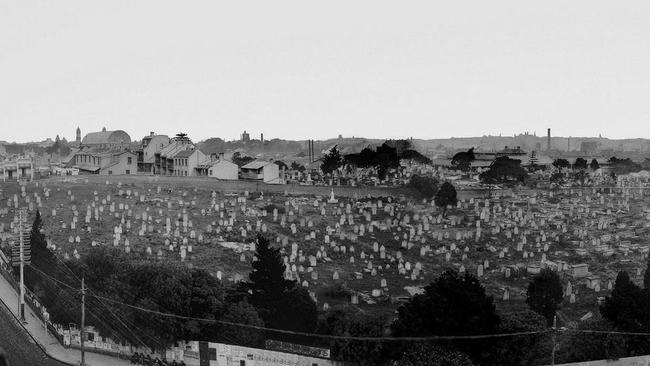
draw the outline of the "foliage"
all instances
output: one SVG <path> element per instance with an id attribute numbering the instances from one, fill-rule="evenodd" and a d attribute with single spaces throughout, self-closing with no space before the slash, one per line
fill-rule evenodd
<path id="1" fill-rule="evenodd" d="M 622 175 L 640 171 L 642 168 L 641 164 L 634 162 L 630 158 L 620 159 L 615 157 L 611 157 L 608 161 L 612 168 L 612 172 L 617 175 Z"/>
<path id="2" fill-rule="evenodd" d="M 575 161 L 573 165 L 573 168 L 576 169 L 587 169 L 587 162 L 584 158 L 578 157 Z"/>
<path id="3" fill-rule="evenodd" d="M 600 310 L 603 317 L 611 322 L 618 328 L 627 331 L 642 331 L 646 328 L 643 326 L 645 315 L 643 293 L 639 287 L 631 281 L 626 271 L 620 271 L 617 276 L 614 287 L 610 295 L 606 299 Z"/>
<path id="4" fill-rule="evenodd" d="M 252 347 L 259 347 L 263 344 L 264 338 L 264 332 L 256 329 L 225 325 L 219 325 L 220 331 L 217 336 L 217 339 L 222 339 L 224 343 L 235 344 Z M 234 323 L 251 325 L 263 327 L 264 323 L 259 316 L 255 308 L 245 300 L 228 304 L 221 319 L 223 321 Z"/>
<path id="5" fill-rule="evenodd" d="M 292 162 L 290 167 L 291 169 L 296 171 L 303 172 L 305 171 L 305 166 L 304 166 L 299 163 L 294 161 L 295 162 Z"/>
<path id="6" fill-rule="evenodd" d="M 532 310 L 545 317 L 549 325 L 552 324 L 555 315 L 559 305 L 562 301 L 563 296 L 563 292 L 559 277 L 557 273 L 549 269 L 543 269 L 540 273 L 534 276 L 532 280 L 528 285 L 526 302 Z"/>
<path id="7" fill-rule="evenodd" d="M 452 159 L 451 164 L 454 168 L 464 171 L 468 171 L 471 167 L 471 163 L 475 160 L 474 149 L 475 148 L 471 148 L 467 151 L 463 152 L 459 152 L 454 155 Z"/>
<path id="8" fill-rule="evenodd" d="M 265 237 L 258 234 L 255 259 L 252 263 L 252 270 L 249 275 L 249 282 L 245 285 L 250 293 L 249 301 L 257 310 L 267 327 L 305 332 L 311 332 L 315 328 L 317 316 L 316 306 L 306 290 L 297 287 L 295 281 L 284 279 L 285 267 L 279 249 L 273 248 Z"/>
<path id="9" fill-rule="evenodd" d="M 446 207 L 450 205 L 456 205 L 457 201 L 458 201 L 457 197 L 457 193 L 455 188 L 450 182 L 444 182 L 436 194 L 434 199 L 436 206 L 444 208 L 446 211 Z"/>
<path id="10" fill-rule="evenodd" d="M 321 165 L 321 169 L 324 174 L 330 174 L 337 169 L 342 165 L 342 158 L 336 144 L 330 150 L 327 154 L 323 156 L 323 160 Z"/>
<path id="11" fill-rule="evenodd" d="M 444 272 L 424 289 L 424 293 L 413 296 L 407 303 L 398 309 L 398 319 L 394 322 L 392 327 L 396 336 L 466 335 L 492 334 L 497 331 L 500 319 L 496 312 L 492 297 L 486 295 L 485 289 L 480 283 L 477 278 L 468 273 L 461 275 L 454 271 L 449 270 Z M 489 357 L 488 350 L 493 345 L 491 340 L 479 339 L 458 344 L 459 349 L 469 355 L 476 363 Z"/>
<path id="12" fill-rule="evenodd" d="M 426 176 L 414 175 L 410 178 L 408 186 L 412 191 L 416 197 L 420 198 L 431 199 L 438 191 L 438 182 L 435 178 Z"/>
<path id="13" fill-rule="evenodd" d="M 401 160 L 411 160 L 421 164 L 430 164 L 432 163 L 431 159 L 423 155 L 422 154 L 415 150 L 408 149 L 408 150 L 403 151 L 399 158 Z"/>
<path id="14" fill-rule="evenodd" d="M 546 357 L 551 346 L 548 334 L 534 334 L 514 337 L 506 337 L 499 339 L 498 343 L 494 350 L 493 360 L 498 361 L 498 365 L 507 366 L 528 365 L 535 364 L 535 361 L 542 359 Z M 499 333 L 512 333 L 536 331 L 542 331 L 546 329 L 546 319 L 537 313 L 530 310 L 511 313 L 501 315 L 501 321 L 499 329 Z"/>
<path id="15" fill-rule="evenodd" d="M 521 160 L 515 159 L 511 159 L 507 156 L 503 156 L 495 159 L 488 170 L 480 174 L 479 179 L 480 177 L 481 182 L 490 184 L 512 182 L 510 181 L 523 182 L 527 176 L 525 169 L 521 165 Z"/>
<path id="16" fill-rule="evenodd" d="M 560 158 L 558 158 L 553 161 L 552 165 L 558 169 L 567 168 L 571 167 L 570 166 L 570 164 L 568 160 Z"/>
<path id="17" fill-rule="evenodd" d="M 430 164 L 432 161 L 415 150 L 409 149 L 404 150 L 401 155 L 398 155 L 397 148 L 391 146 L 387 141 L 373 151 L 371 148 L 364 148 L 361 152 L 345 155 L 344 159 L 345 163 L 361 168 L 369 168 L 374 167 L 377 171 L 378 176 L 380 180 L 385 180 L 388 170 L 398 168 L 400 160 L 412 160 L 422 164 Z"/>
<path id="18" fill-rule="evenodd" d="M 240 167 L 241 167 L 255 160 L 255 158 L 249 156 L 243 155 L 239 152 L 235 152 L 232 157 L 231 161 Z"/>
<path id="19" fill-rule="evenodd" d="M 592 360 L 611 360 L 628 356 L 628 337 L 616 334 L 598 333 L 579 333 L 569 332 L 560 339 L 560 346 L 557 353 L 556 362 L 561 363 L 586 362 Z M 593 330 L 605 332 L 615 331 L 617 330 L 612 324 L 607 321 L 602 319 L 596 320 L 588 320 L 579 324 L 577 330 Z"/>
<path id="20" fill-rule="evenodd" d="M 403 354 L 402 358 L 397 361 L 395 365 L 398 366 L 472 366 L 473 364 L 470 358 L 465 354 L 461 352 L 431 344 L 416 343 Z"/>
<path id="21" fill-rule="evenodd" d="M 600 166 L 597 160 L 594 157 L 590 163 L 590 168 L 595 171 L 596 169 L 597 171 L 600 167 Z"/>
<path id="22" fill-rule="evenodd" d="M 289 168 L 287 164 L 282 161 L 278 160 L 276 160 L 275 159 L 274 164 L 278 165 L 279 169 L 282 170 L 282 169 L 289 170 Z"/>
<path id="23" fill-rule="evenodd" d="M 384 333 L 384 327 L 387 322 L 386 316 L 376 315 L 370 315 L 350 306 L 341 306 L 332 309 L 319 317 L 317 332 L 323 334 L 342 336 L 365 337 L 381 337 Z M 386 350 L 382 342 L 375 341 L 343 340 L 333 340 L 328 346 L 331 350 L 332 358 L 338 360 L 345 361 L 360 365 L 378 365 L 388 358 L 385 354 Z"/>

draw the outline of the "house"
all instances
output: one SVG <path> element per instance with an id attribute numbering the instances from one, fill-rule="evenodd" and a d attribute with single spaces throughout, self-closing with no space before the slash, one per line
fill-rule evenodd
<path id="1" fill-rule="evenodd" d="M 136 151 L 138 168 L 138 173 L 143 174 L 157 174 L 155 170 L 156 154 L 160 154 L 161 150 L 171 142 L 167 135 L 157 135 L 153 132 L 150 132 L 150 135 L 143 137 L 141 147 Z"/>
<path id="2" fill-rule="evenodd" d="M 128 151 L 122 151 L 117 153 L 111 154 L 110 158 L 105 160 L 108 163 L 100 169 L 99 174 L 102 175 L 128 175 L 137 173 L 137 157 L 135 153 Z"/>
<path id="3" fill-rule="evenodd" d="M 80 173 L 90 174 L 111 175 L 128 175 L 137 173 L 137 156 L 132 152 L 125 150 L 106 150 L 90 148 L 91 149 L 83 149 L 77 152 L 72 159 L 69 165 L 70 168 L 78 169 Z"/>
<path id="4" fill-rule="evenodd" d="M 218 159 L 215 154 L 210 155 L 210 159 L 203 162 L 196 167 L 197 175 L 204 176 L 224 180 L 238 180 L 239 171 L 239 167 L 235 164 L 223 158 L 224 153 L 221 153 Z"/>
<path id="5" fill-rule="evenodd" d="M 281 183 L 279 167 L 278 165 L 271 161 L 255 160 L 241 167 L 241 175 L 242 179 L 263 181 L 264 183 L 275 184 L 279 184 Z"/>
<path id="6" fill-rule="evenodd" d="M 24 179 L 28 179 L 33 180 L 35 170 L 33 157 L 25 156 L 16 156 L 0 161 L 0 176 L 2 181 Z"/>
<path id="7" fill-rule="evenodd" d="M 170 139 L 167 145 L 162 147 L 159 152 L 154 152 L 154 160 L 152 168 L 152 172 L 155 174 L 164 175 L 177 175 L 174 171 L 175 167 L 174 162 L 174 158 L 179 152 L 187 150 L 194 150 L 195 146 L 188 137 L 183 134 L 180 134 Z M 183 170 L 184 173 L 187 170 Z"/>
<path id="8" fill-rule="evenodd" d="M 173 175 L 178 176 L 196 176 L 197 174 L 196 168 L 200 165 L 200 163 L 206 159 L 206 156 L 198 149 L 194 149 L 190 150 L 183 150 L 176 153 L 173 157 Z"/>

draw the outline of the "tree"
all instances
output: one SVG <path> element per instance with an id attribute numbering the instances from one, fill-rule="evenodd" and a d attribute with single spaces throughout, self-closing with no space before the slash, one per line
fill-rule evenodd
<path id="1" fill-rule="evenodd" d="M 587 162 L 584 158 L 578 157 L 575 161 L 573 167 L 575 169 L 587 169 Z"/>
<path id="2" fill-rule="evenodd" d="M 545 317 L 549 325 L 552 324 L 555 315 L 559 304 L 561 303 L 563 296 L 563 292 L 559 277 L 557 273 L 549 269 L 543 269 L 540 273 L 534 276 L 528 286 L 526 302 L 532 310 Z"/>
<path id="3" fill-rule="evenodd" d="M 449 270 L 444 272 L 424 289 L 424 293 L 413 296 L 409 301 L 398 309 L 398 317 L 392 326 L 395 336 L 467 335 L 494 334 L 497 330 L 500 322 L 492 297 L 486 295 L 485 289 L 480 283 L 477 278 L 468 273 L 460 275 L 455 271 Z M 459 343 L 459 350 L 469 355 L 473 361 L 480 363 L 488 357 L 487 351 L 493 344 L 490 340 L 481 339 Z"/>
<path id="4" fill-rule="evenodd" d="M 395 364 L 397 366 L 472 366 L 473 364 L 471 359 L 464 353 L 451 349 L 443 348 L 437 345 L 417 343 L 406 350 L 403 355 Z"/>
<path id="5" fill-rule="evenodd" d="M 498 360 L 498 364 L 504 366 L 513 366 L 539 364 L 539 359 L 544 359 L 548 354 L 548 350 L 550 346 L 550 340 L 547 334 L 532 334 L 513 337 L 506 337 L 499 339 L 498 343 L 494 350 L 493 359 Z M 546 329 L 546 319 L 535 311 L 528 310 L 518 312 L 502 314 L 499 329 L 499 333 L 512 333 L 542 331 Z"/>
<path id="6" fill-rule="evenodd" d="M 249 301 L 257 310 L 267 327 L 305 332 L 309 332 L 313 330 L 316 324 L 317 317 L 316 306 L 305 289 L 297 288 L 295 281 L 285 280 L 284 275 L 286 269 L 279 250 L 270 246 L 269 241 L 264 237 L 258 234 L 255 259 L 252 263 L 252 270 L 249 275 L 249 281 L 245 286 L 250 291 Z"/>
<path id="7" fill-rule="evenodd" d="M 503 156 L 495 159 L 488 170 L 479 175 L 481 182 L 489 184 L 512 182 L 523 182 L 527 176 L 525 169 L 521 165 L 521 160 L 515 159 L 511 159 L 507 156 Z"/>
<path id="8" fill-rule="evenodd" d="M 291 163 L 291 170 L 302 172 L 306 171 L 305 170 L 305 167 L 299 163 L 294 161 L 294 162 Z"/>
<path id="9" fill-rule="evenodd" d="M 431 164 L 432 160 L 415 150 L 408 149 L 408 150 L 403 151 L 399 158 L 401 159 L 399 160 L 411 160 L 421 164 Z"/>
<path id="10" fill-rule="evenodd" d="M 236 164 L 240 167 L 241 167 L 255 160 L 255 158 L 248 156 L 243 155 L 239 152 L 235 152 L 232 157 L 232 162 Z"/>
<path id="11" fill-rule="evenodd" d="M 641 164 L 634 162 L 629 158 L 621 159 L 615 157 L 611 157 L 608 161 L 612 168 L 614 174 L 618 175 L 622 175 L 640 171 L 642 169 Z"/>
<path id="12" fill-rule="evenodd" d="M 556 362 L 561 363 L 573 363 L 590 361 L 595 360 L 612 360 L 628 356 L 629 341 L 631 338 L 626 336 L 610 333 L 618 330 L 613 325 L 606 320 L 602 319 L 594 320 L 591 319 L 578 324 L 577 330 L 595 330 L 603 333 L 588 333 L 568 332 L 563 339 L 562 345 L 558 350 L 556 357 Z"/>
<path id="13" fill-rule="evenodd" d="M 438 191 L 438 182 L 435 178 L 426 176 L 414 175 L 410 178 L 408 186 L 413 192 L 416 197 L 420 198 L 431 199 Z"/>
<path id="14" fill-rule="evenodd" d="M 226 343 L 252 347 L 260 347 L 263 343 L 264 332 L 260 330 L 230 325 L 221 325 L 217 337 Z M 256 309 L 245 300 L 229 304 L 220 320 L 238 324 L 246 324 L 261 327 L 265 325 L 257 313 Z"/>
<path id="15" fill-rule="evenodd" d="M 434 199 L 436 206 L 443 208 L 446 211 L 447 206 L 452 205 L 456 205 L 457 201 L 457 193 L 455 188 L 450 182 L 446 182 L 442 184 L 440 189 L 436 194 Z"/>
<path id="16" fill-rule="evenodd" d="M 471 163 L 475 160 L 474 149 L 475 148 L 471 148 L 467 151 L 461 152 L 456 153 L 453 157 L 451 163 L 454 168 L 464 171 L 468 171 L 471 167 Z"/>
<path id="17" fill-rule="evenodd" d="M 287 165 L 287 164 L 280 160 L 276 160 L 275 162 L 274 160 L 274 164 L 278 165 L 278 166 L 280 170 L 284 169 L 287 170 L 290 168 Z"/>
<path id="18" fill-rule="evenodd" d="M 570 166 L 570 164 L 568 160 L 560 158 L 558 158 L 553 161 L 552 165 L 558 169 L 567 168 L 571 167 Z"/>
<path id="19" fill-rule="evenodd" d="M 380 337 L 384 335 L 384 327 L 387 322 L 386 316 L 380 315 L 373 315 L 365 313 L 351 306 L 337 306 L 323 314 L 319 319 L 317 331 L 320 334 L 324 334 L 340 336 L 365 337 Z M 349 362 L 353 364 L 364 365 L 376 365 L 380 364 L 388 358 L 383 342 L 377 341 L 366 341 L 343 339 L 337 339 L 327 345 L 331 350 L 333 359 Z"/>
<path id="20" fill-rule="evenodd" d="M 598 162 L 595 158 L 591 160 L 590 167 L 593 171 L 594 171 L 598 170 L 600 167 Z"/>
<path id="21" fill-rule="evenodd" d="M 641 331 L 646 328 L 643 326 L 645 314 L 643 293 L 639 287 L 631 281 L 626 271 L 620 271 L 617 276 L 614 287 L 610 295 L 606 298 L 604 303 L 600 309 L 602 316 L 613 323 L 618 328 L 625 331 Z"/>
<path id="22" fill-rule="evenodd" d="M 327 154 L 323 156 L 323 160 L 321 165 L 321 169 L 324 174 L 330 174 L 341 166 L 342 160 L 340 153 L 336 145 L 334 145 Z"/>

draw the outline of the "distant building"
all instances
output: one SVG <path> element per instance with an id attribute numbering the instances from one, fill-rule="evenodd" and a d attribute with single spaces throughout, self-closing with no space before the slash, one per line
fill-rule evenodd
<path id="1" fill-rule="evenodd" d="M 582 153 L 593 154 L 598 152 L 600 145 L 598 141 L 582 141 L 580 145 L 580 150 Z"/>
<path id="2" fill-rule="evenodd" d="M 79 127 L 77 127 L 76 132 L 76 136 L 75 143 L 78 145 L 82 144 L 81 143 L 81 131 Z"/>
<path id="3" fill-rule="evenodd" d="M 99 151 L 91 149 L 81 150 L 75 154 L 72 160 L 69 164 L 71 168 L 76 168 L 82 174 L 117 175 L 129 175 L 137 173 L 137 154 L 126 150 L 115 150 Z"/>
<path id="4" fill-rule="evenodd" d="M 217 159 L 216 154 L 212 154 L 209 159 L 203 162 L 196 167 L 197 175 L 204 176 L 224 180 L 238 180 L 239 171 L 239 167 L 232 162 L 224 159 L 224 155 L 222 152 Z"/>
<path id="5" fill-rule="evenodd" d="M 180 176 L 197 176 L 196 169 L 200 163 L 205 160 L 206 156 L 198 149 L 194 149 L 192 150 L 184 150 L 180 151 L 173 156 L 174 163 L 174 171 L 173 175 Z"/>
<path id="6" fill-rule="evenodd" d="M 171 139 L 168 144 L 162 147 L 159 151 L 154 153 L 154 164 L 152 168 L 153 173 L 159 175 L 175 175 L 175 157 L 179 152 L 189 150 L 195 150 L 195 146 L 187 136 L 183 134 L 179 134 Z"/>
<path id="7" fill-rule="evenodd" d="M 155 171 L 156 154 L 160 154 L 161 150 L 171 142 L 167 135 L 157 135 L 153 132 L 150 132 L 150 135 L 143 137 L 140 148 L 136 152 L 137 156 L 138 172 L 141 174 L 160 174 Z"/>
<path id="8" fill-rule="evenodd" d="M 250 137 L 249 132 L 248 134 L 245 130 L 241 135 L 241 141 L 244 142 L 248 142 L 250 141 Z"/>
<path id="9" fill-rule="evenodd" d="M 101 132 L 93 132 L 86 135 L 81 142 L 81 147 L 117 148 L 127 148 L 131 142 L 130 136 L 123 130 L 108 131 L 104 128 Z"/>
<path id="10" fill-rule="evenodd" d="M 27 179 L 34 180 L 34 173 L 35 169 L 33 157 L 27 156 L 16 156 L 0 161 L 0 178 L 2 181 L 23 179 Z"/>
<path id="11" fill-rule="evenodd" d="M 264 183 L 277 184 L 281 183 L 279 167 L 278 165 L 271 161 L 255 160 L 241 167 L 241 175 L 242 179 L 263 181 Z"/>

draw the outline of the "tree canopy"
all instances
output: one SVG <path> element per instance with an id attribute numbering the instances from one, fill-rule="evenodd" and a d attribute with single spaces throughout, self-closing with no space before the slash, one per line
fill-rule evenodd
<path id="1" fill-rule="evenodd" d="M 409 301 L 398 309 L 398 318 L 393 324 L 393 332 L 397 336 L 467 335 L 492 334 L 497 331 L 500 321 L 492 297 L 486 295 L 485 289 L 480 283 L 477 278 L 468 273 L 460 275 L 455 271 L 447 270 L 431 283 L 424 288 L 424 293 L 413 296 Z M 459 349 L 470 356 L 474 361 L 483 360 L 486 356 L 488 341 L 464 342 Z"/>
<path id="2" fill-rule="evenodd" d="M 576 169 L 587 169 L 587 162 L 584 158 L 578 157 L 575 161 L 573 165 L 573 168 Z"/>
<path id="3" fill-rule="evenodd" d="M 502 156 L 495 159 L 488 170 L 479 175 L 481 182 L 491 184 L 513 182 L 523 182 L 527 176 L 527 173 L 521 165 L 521 160 L 516 159 L 512 159 L 506 156 Z"/>
<path id="4" fill-rule="evenodd" d="M 342 158 L 338 149 L 337 145 L 334 145 L 329 151 L 328 153 L 323 156 L 323 160 L 321 165 L 321 169 L 324 174 L 330 174 L 337 169 L 342 165 Z"/>
<path id="5" fill-rule="evenodd" d="M 561 158 L 557 158 L 559 159 L 555 159 L 552 164 L 553 166 L 559 169 L 565 168 L 569 168 L 570 166 L 570 164 L 568 160 Z"/>
<path id="6" fill-rule="evenodd" d="M 597 170 L 601 167 L 600 166 L 597 160 L 595 158 L 591 160 L 590 167 L 593 171 Z"/>
<path id="7" fill-rule="evenodd" d="M 456 189 L 452 184 L 448 182 L 444 182 L 436 194 L 434 199 L 436 206 L 446 209 L 450 205 L 454 206 L 458 202 Z"/>
<path id="8" fill-rule="evenodd" d="M 474 148 L 470 148 L 469 150 L 461 152 L 456 153 L 453 157 L 451 163 L 452 167 L 463 171 L 467 171 L 471 168 L 471 164 L 475 159 Z"/>
<path id="9" fill-rule="evenodd" d="M 408 186 L 412 191 L 417 198 L 431 199 L 438 191 L 438 182 L 435 178 L 426 176 L 414 175 L 410 178 Z"/>
<path id="10" fill-rule="evenodd" d="M 532 280 L 528 285 L 526 302 L 532 310 L 543 316 L 547 320 L 548 324 L 552 324 L 554 316 L 563 297 L 563 292 L 559 277 L 556 272 L 549 269 L 543 269 L 540 273 L 534 276 Z"/>
<path id="11" fill-rule="evenodd" d="M 305 332 L 312 332 L 316 326 L 317 316 L 316 305 L 305 289 L 297 287 L 295 281 L 284 279 L 285 268 L 279 249 L 271 247 L 269 241 L 264 236 L 258 235 L 255 255 L 256 259 L 252 263 L 252 270 L 249 275 L 249 281 L 245 286 L 250 292 L 249 301 L 257 310 L 267 327 Z"/>

